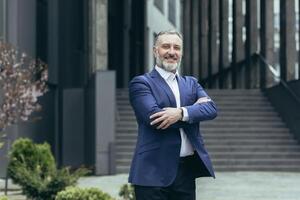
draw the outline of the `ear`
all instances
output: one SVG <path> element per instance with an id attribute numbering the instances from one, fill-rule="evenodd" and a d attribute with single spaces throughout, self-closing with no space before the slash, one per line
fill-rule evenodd
<path id="1" fill-rule="evenodd" d="M 155 57 L 157 53 L 157 49 L 154 45 L 153 48 L 153 53 L 154 57 Z"/>

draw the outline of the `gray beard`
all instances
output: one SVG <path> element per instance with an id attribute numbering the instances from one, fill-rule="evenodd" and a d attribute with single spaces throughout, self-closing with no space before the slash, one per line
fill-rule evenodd
<path id="1" fill-rule="evenodd" d="M 178 63 L 171 64 L 163 61 L 158 57 L 160 56 L 156 56 L 156 64 L 165 70 L 169 72 L 173 72 L 177 70 L 178 70 L 179 67 L 181 63 L 181 58 Z"/>

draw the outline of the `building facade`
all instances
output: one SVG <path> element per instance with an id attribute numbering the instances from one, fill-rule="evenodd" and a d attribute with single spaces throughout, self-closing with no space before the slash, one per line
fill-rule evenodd
<path id="1" fill-rule="evenodd" d="M 161 30 L 174 29 L 184 32 L 184 52 L 182 73 L 196 76 L 206 88 L 263 88 L 277 84 L 280 79 L 287 81 L 295 81 L 299 79 L 299 0 L 136 0 L 28 0 L 24 1 L 14 0 L 0 0 L 0 38 L 14 45 L 31 56 L 40 58 L 49 65 L 48 93 L 40 99 L 44 111 L 35 115 L 43 116 L 41 121 L 22 123 L 12 127 L 8 131 L 10 137 L 6 145 L 19 137 L 29 137 L 38 142 L 48 141 L 59 165 L 70 165 L 74 167 L 84 165 L 92 168 L 97 175 L 115 173 L 115 130 L 116 106 L 115 93 L 118 88 L 126 88 L 132 77 L 152 69 L 154 62 L 151 49 L 155 35 Z M 0 150 L 0 175 L 5 177 L 8 144 Z"/>

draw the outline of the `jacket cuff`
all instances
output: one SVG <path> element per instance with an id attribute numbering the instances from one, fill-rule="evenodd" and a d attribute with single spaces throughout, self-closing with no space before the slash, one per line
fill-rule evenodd
<path id="1" fill-rule="evenodd" d="M 181 107 L 181 108 L 183 112 L 183 118 L 180 120 L 186 122 L 189 120 L 189 116 L 186 108 L 185 107 Z"/>

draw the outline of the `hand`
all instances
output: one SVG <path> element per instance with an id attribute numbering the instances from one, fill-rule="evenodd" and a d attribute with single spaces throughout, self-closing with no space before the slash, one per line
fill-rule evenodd
<path id="1" fill-rule="evenodd" d="M 205 103 L 210 101 L 212 100 L 208 97 L 202 97 L 198 99 L 194 104 L 198 104 Z"/>
<path id="2" fill-rule="evenodd" d="M 165 129 L 169 127 L 171 125 L 177 122 L 178 121 L 182 118 L 182 112 L 183 112 L 181 108 L 176 108 L 166 107 L 168 108 L 163 108 L 163 111 L 158 112 L 150 116 L 150 119 L 154 119 L 151 123 L 151 125 L 155 125 L 159 123 L 160 123 L 157 129 Z"/>

